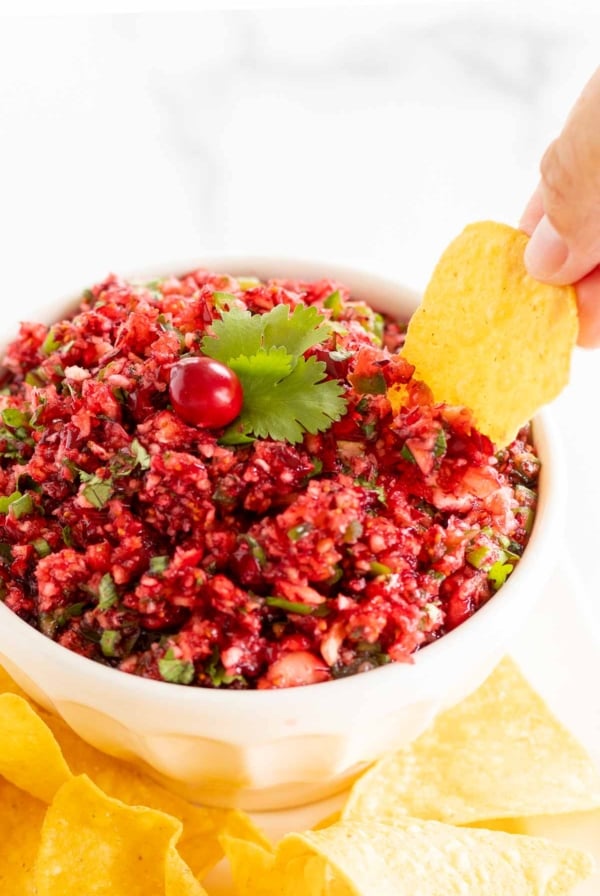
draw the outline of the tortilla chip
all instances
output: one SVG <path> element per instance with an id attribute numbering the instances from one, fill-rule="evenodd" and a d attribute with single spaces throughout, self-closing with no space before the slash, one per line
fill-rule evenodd
<path id="1" fill-rule="evenodd" d="M 509 833 L 548 838 L 556 842 L 579 849 L 586 850 L 593 854 L 596 859 L 600 862 L 600 809 L 585 812 L 563 813 L 556 815 L 546 815 L 506 819 L 496 819 L 472 825 L 469 827 L 485 827 L 486 829 L 499 830 Z"/>
<path id="2" fill-rule="evenodd" d="M 503 224 L 486 221 L 469 225 L 447 248 L 436 267 L 421 304 L 410 321 L 402 354 L 416 368 L 415 375 L 430 387 L 436 402 L 465 406 L 473 412 L 478 428 L 500 447 L 508 444 L 539 408 L 554 398 L 568 382 L 571 354 L 577 338 L 578 322 L 575 292 L 571 286 L 558 287 L 539 283 L 527 274 L 523 258 L 528 238 L 524 233 Z"/>
<path id="3" fill-rule="evenodd" d="M 2 734 L 0 741 L 0 775 L 32 796 L 45 802 L 50 802 L 56 792 L 71 776 L 70 770 L 52 733 L 25 699 L 14 694 L 7 693 L 0 695 L 0 730 Z"/>
<path id="4" fill-rule="evenodd" d="M 273 851 L 245 839 L 226 835 L 222 835 L 221 840 L 225 855 L 228 860 L 237 896 L 268 896 L 277 891 L 277 887 L 280 883 L 279 876 L 275 869 L 275 857 Z"/>
<path id="5" fill-rule="evenodd" d="M 0 778 L 0 895 L 5 896 L 32 896 L 33 890 L 32 871 L 40 837 L 40 833 L 47 808 L 45 804 L 29 795 L 4 779 Z"/>
<path id="6" fill-rule="evenodd" d="M 291 878 L 291 861 L 318 855 L 329 864 L 337 896 L 397 896 L 404 893 L 414 896 L 521 896 L 556 896 L 567 892 L 592 872 L 594 863 L 586 853 L 560 846 L 540 838 L 521 837 L 494 831 L 458 828 L 436 822 L 406 818 L 397 820 L 393 826 L 373 821 L 340 823 L 324 830 L 288 835 L 282 840 L 276 853 L 275 864 L 280 880 Z M 331 886 L 310 892 L 312 896 L 330 894 Z M 307 893 L 302 887 L 288 892 Z"/>
<path id="7" fill-rule="evenodd" d="M 20 711 L 34 729 L 39 740 L 36 758 L 29 752 L 24 753 L 15 740 L 14 747 L 22 761 L 21 783 L 13 776 L 6 773 L 3 758 L 7 750 L 0 746 L 0 772 L 41 799 L 50 802 L 57 789 L 71 772 L 76 775 L 85 774 L 109 796 L 133 806 L 145 806 L 159 810 L 183 821 L 183 832 L 178 845 L 180 854 L 198 878 L 202 878 L 224 855 L 218 836 L 225 832 L 269 846 L 269 842 L 244 812 L 194 806 L 183 799 L 167 791 L 142 771 L 128 763 L 105 754 L 85 742 L 61 719 L 25 700 L 8 693 L 18 689 L 12 680 L 0 667 L 0 690 L 8 692 L 0 696 L 0 705 L 13 706 L 19 701 Z M 30 786 L 25 786 L 28 775 Z M 0 724 L 3 717 L 0 707 Z"/>
<path id="8" fill-rule="evenodd" d="M 170 896 L 203 896 L 205 891 L 185 866 L 175 849 L 182 829 L 181 823 L 167 814 L 144 807 L 131 807 L 108 797 L 83 775 L 72 779 L 61 787 L 48 810 L 42 827 L 41 840 L 34 868 L 34 879 L 37 896 L 69 896 L 84 893 L 89 896 L 145 896 L 164 893 Z"/>
<path id="9" fill-rule="evenodd" d="M 343 818 L 358 820 L 368 816 L 391 823 L 406 815 L 458 824 L 496 819 L 584 811 L 600 807 L 600 775 L 584 749 L 555 717 L 522 675 L 513 661 L 505 658 L 479 689 L 456 706 L 439 715 L 431 727 L 412 744 L 381 759 L 354 785 L 343 813 Z"/>

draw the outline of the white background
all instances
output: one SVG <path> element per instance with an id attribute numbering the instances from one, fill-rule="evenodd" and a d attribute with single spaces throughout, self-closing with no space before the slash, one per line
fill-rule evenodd
<path id="1" fill-rule="evenodd" d="M 536 180 L 540 154 L 559 130 L 571 104 L 600 59 L 600 15 L 594 3 L 422 3 L 363 6 L 330 4 L 323 9 L 240 9 L 93 15 L 7 17 L 0 20 L 0 213 L 2 339 L 33 309 L 107 274 L 213 252 L 274 253 L 343 261 L 392 275 L 421 290 L 443 246 L 471 220 L 490 217 L 515 224 Z M 600 353 L 576 353 L 571 385 L 555 405 L 569 460 L 570 505 L 564 551 L 573 555 L 592 605 L 597 606 L 600 544 L 599 407 Z"/>

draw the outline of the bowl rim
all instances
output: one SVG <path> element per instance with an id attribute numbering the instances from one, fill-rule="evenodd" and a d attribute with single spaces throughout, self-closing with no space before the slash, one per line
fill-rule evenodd
<path id="1" fill-rule="evenodd" d="M 557 543 L 566 500 L 564 461 L 558 431 L 547 410 L 542 410 L 533 419 L 534 438 L 539 451 L 544 454 L 539 490 L 539 503 L 531 536 L 520 562 L 500 591 L 458 627 L 413 654 L 411 663 L 393 662 L 369 671 L 346 677 L 292 688 L 235 690 L 180 686 L 127 673 L 83 656 L 64 647 L 32 627 L 0 602 L 0 624 L 5 631 L 10 628 L 14 637 L 32 638 L 32 648 L 40 651 L 49 663 L 61 665 L 78 678 L 80 691 L 84 694 L 86 681 L 95 681 L 123 697 L 171 708 L 176 700 L 180 709 L 218 708 L 222 711 L 247 710 L 289 710 L 292 699 L 296 709 L 330 698 L 335 701 L 352 691 L 356 700 L 378 687 L 405 684 L 408 678 L 431 678 L 434 685 L 445 656 L 459 648 L 463 651 L 488 636 L 495 619 L 517 603 L 528 582 L 538 582 L 551 573 L 551 563 L 542 575 L 536 570 L 539 558 Z M 355 296 L 365 291 L 378 293 L 372 304 L 376 308 L 381 295 L 394 296 L 404 303 L 419 304 L 419 293 L 391 277 L 343 264 L 291 256 L 209 254 L 153 266 L 124 275 L 127 280 L 139 281 L 202 269 L 241 275 L 308 280 L 326 277 L 346 282 Z M 81 288 L 64 299 L 46 302 L 32 310 L 38 319 L 76 307 L 81 295 Z"/>

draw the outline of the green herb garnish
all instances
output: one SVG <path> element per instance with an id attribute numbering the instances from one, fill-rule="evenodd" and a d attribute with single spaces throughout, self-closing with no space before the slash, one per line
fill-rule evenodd
<path id="1" fill-rule="evenodd" d="M 155 555 L 150 560 L 149 569 L 150 573 L 154 574 L 158 574 L 164 572 L 167 568 L 170 560 L 169 556 L 163 555 Z"/>
<path id="2" fill-rule="evenodd" d="M 105 573 L 100 581 L 99 588 L 99 593 L 98 608 L 103 611 L 114 605 L 118 599 L 118 595 L 113 578 L 109 573 Z"/>
<path id="3" fill-rule="evenodd" d="M 256 437 L 299 443 L 306 432 L 315 434 L 328 429 L 334 420 L 339 420 L 345 411 L 346 405 L 341 384 L 335 380 L 327 380 L 325 364 L 312 356 L 305 358 L 304 352 L 327 339 L 331 331 L 328 323 L 314 306 L 297 306 L 290 315 L 288 306 L 280 305 L 265 314 L 254 314 L 235 307 L 223 312 L 221 318 L 213 323 L 214 336 L 205 336 L 202 342 L 203 353 L 229 366 L 238 376 L 242 385 L 244 401 L 240 416 L 226 431 L 222 440 L 226 444 L 242 444 Z"/>
<path id="4" fill-rule="evenodd" d="M 88 502 L 98 509 L 103 508 L 113 494 L 113 484 L 110 479 L 105 480 L 94 474 L 88 474 L 83 471 L 79 471 L 80 478 L 87 483 L 82 493 Z"/>
<path id="5" fill-rule="evenodd" d="M 194 677 L 195 671 L 193 663 L 175 658 L 173 649 L 169 648 L 163 658 L 159 659 L 158 664 L 160 674 L 163 679 L 168 682 L 182 684 L 186 685 L 191 683 Z"/>

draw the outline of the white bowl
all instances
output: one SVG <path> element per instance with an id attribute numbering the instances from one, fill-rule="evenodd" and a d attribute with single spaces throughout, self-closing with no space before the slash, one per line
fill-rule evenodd
<path id="1" fill-rule="evenodd" d="M 284 690 L 239 692 L 191 688 L 134 677 L 84 658 L 51 641 L 0 604 L 0 662 L 31 697 L 59 715 L 86 741 L 113 755 L 142 762 L 165 785 L 193 801 L 256 810 L 286 808 L 322 798 L 344 788 L 357 773 L 384 752 L 415 739 L 440 710 L 454 704 L 479 685 L 510 646 L 512 638 L 534 607 L 557 556 L 565 499 L 557 436 L 545 412 L 534 420 L 534 438 L 542 463 L 538 512 L 529 544 L 517 568 L 498 594 L 459 627 L 416 654 L 413 664 L 393 664 L 340 680 Z M 135 274 L 146 278 L 203 267 L 232 274 L 313 279 L 329 275 L 348 285 L 354 296 L 406 319 L 419 302 L 414 293 L 389 280 L 348 268 L 289 259 L 222 257 L 191 260 Z M 49 324 L 63 316 L 76 305 L 73 299 L 45 307 L 44 320 Z"/>

